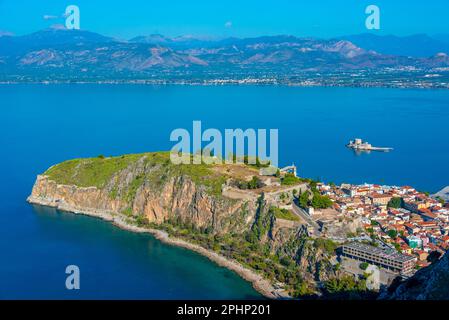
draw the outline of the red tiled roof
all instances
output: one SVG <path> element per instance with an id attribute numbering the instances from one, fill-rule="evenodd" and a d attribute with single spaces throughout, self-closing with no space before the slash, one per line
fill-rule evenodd
<path id="1" fill-rule="evenodd" d="M 425 222 L 419 222 L 418 224 L 422 226 L 436 226 L 437 224 L 437 223 L 432 221 L 429 221 Z"/>

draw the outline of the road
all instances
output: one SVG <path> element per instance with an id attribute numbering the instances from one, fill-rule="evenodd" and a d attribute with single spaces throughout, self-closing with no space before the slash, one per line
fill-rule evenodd
<path id="1" fill-rule="evenodd" d="M 310 226 L 311 226 L 314 228 L 314 232 L 315 236 L 320 236 L 321 234 L 320 230 L 319 232 L 320 227 L 305 211 L 296 204 L 293 201 L 292 206 L 293 213 L 300 217 L 303 220 Z"/>

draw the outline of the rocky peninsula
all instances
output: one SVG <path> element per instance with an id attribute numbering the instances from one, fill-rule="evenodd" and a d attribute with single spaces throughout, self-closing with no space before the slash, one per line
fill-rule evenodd
<path id="1" fill-rule="evenodd" d="M 294 195 L 309 189 L 308 183 L 298 178 L 287 177 L 283 179 L 261 176 L 257 165 L 238 164 L 206 165 L 175 165 L 170 162 L 169 153 L 159 152 L 111 157 L 99 156 L 95 158 L 70 160 L 54 166 L 38 177 L 28 200 L 30 203 L 53 207 L 65 211 L 98 217 L 130 231 L 150 233 L 163 242 L 192 250 L 207 257 L 216 263 L 237 273 L 243 278 L 252 283 L 255 289 L 268 298 L 280 298 L 318 296 L 323 294 L 322 284 L 327 281 L 338 281 L 344 277 L 335 261 L 335 244 L 325 239 L 309 237 L 307 229 L 296 217 L 281 209 L 282 205 L 292 201 Z"/>

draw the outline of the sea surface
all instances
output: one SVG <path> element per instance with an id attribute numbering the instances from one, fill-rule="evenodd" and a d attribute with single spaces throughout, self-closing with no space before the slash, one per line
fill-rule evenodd
<path id="1" fill-rule="evenodd" d="M 201 119 L 203 128 L 279 129 L 279 165 L 297 164 L 300 176 L 322 179 L 327 182 L 372 183 L 413 186 L 422 191 L 435 192 L 449 184 L 449 90 L 372 89 L 356 88 L 309 88 L 266 86 L 151 86 L 129 85 L 1 85 L 0 91 L 0 299 L 45 299 L 49 298 L 90 299 L 102 298 L 119 299 L 180 299 L 261 298 L 250 285 L 232 272 L 217 266 L 205 258 L 187 250 L 162 244 L 149 235 L 136 234 L 119 229 L 106 222 L 92 218 L 29 205 L 25 201 L 30 192 L 36 176 L 52 165 L 71 158 L 114 155 L 171 149 L 174 143 L 169 140 L 171 130 L 178 128 L 192 129 L 192 121 Z M 356 137 L 366 139 L 374 145 L 392 147 L 394 151 L 387 153 L 376 152 L 357 154 L 345 147 L 348 140 Z M 81 290 L 71 291 L 65 289 L 65 267 L 74 264 L 81 269 Z"/>

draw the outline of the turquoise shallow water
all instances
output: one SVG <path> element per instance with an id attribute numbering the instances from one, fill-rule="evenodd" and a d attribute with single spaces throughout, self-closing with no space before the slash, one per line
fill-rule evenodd
<path id="1" fill-rule="evenodd" d="M 147 235 L 140 235 L 120 230 L 100 220 L 32 206 L 25 203 L 36 176 L 54 164 L 70 158 L 164 150 L 171 149 L 170 132 L 176 128 L 191 128 L 193 120 L 201 120 L 204 128 L 279 128 L 279 164 L 286 165 L 295 162 L 301 175 L 336 182 L 406 184 L 433 192 L 449 184 L 449 91 L 380 89 L 262 87 L 243 86 L 211 87 L 172 86 L 156 87 L 147 86 L 69 85 L 15 85 L 0 87 L 0 165 L 2 181 L 0 185 L 0 298 L 161 298 L 250 298 L 259 297 L 250 285 L 234 274 L 189 251 L 164 245 Z M 359 136 L 377 145 L 395 147 L 394 152 L 357 155 L 344 147 L 347 140 Z M 65 266 L 76 263 L 81 269 L 81 291 L 75 292 L 64 290 Z"/>

